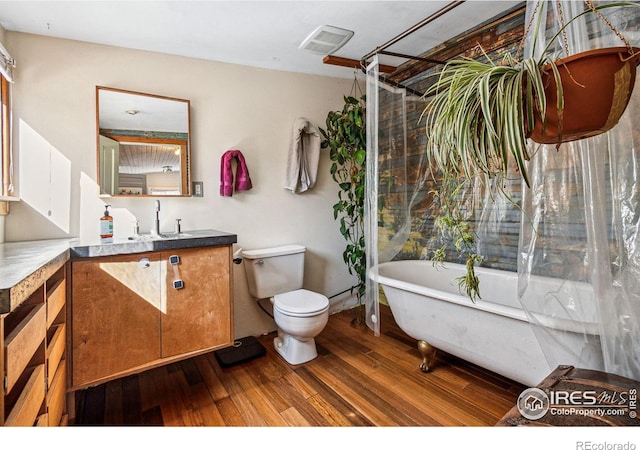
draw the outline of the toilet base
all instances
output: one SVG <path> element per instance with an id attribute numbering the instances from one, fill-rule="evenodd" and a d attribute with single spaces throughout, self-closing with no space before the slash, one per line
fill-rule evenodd
<path id="1" fill-rule="evenodd" d="M 295 365 L 302 364 L 315 359 L 318 355 L 314 338 L 297 339 L 288 334 L 278 330 L 278 336 L 273 341 L 274 347 L 278 354 L 290 364 Z"/>

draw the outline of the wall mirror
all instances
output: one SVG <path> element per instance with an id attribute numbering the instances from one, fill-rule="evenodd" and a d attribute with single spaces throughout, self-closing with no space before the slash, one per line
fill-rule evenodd
<path id="1" fill-rule="evenodd" d="M 98 183 L 101 195 L 118 196 L 190 196 L 190 101 L 186 100 L 105 87 L 96 86 Z"/>

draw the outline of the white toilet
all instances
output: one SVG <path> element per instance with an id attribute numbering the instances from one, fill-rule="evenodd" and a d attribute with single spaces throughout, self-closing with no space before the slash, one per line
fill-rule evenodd
<path id="1" fill-rule="evenodd" d="M 273 306 L 274 319 L 278 329 L 278 335 L 274 340 L 274 348 L 287 362 L 293 365 L 305 363 L 317 357 L 317 352 L 314 338 L 323 330 L 328 321 L 329 301 L 325 295 L 302 289 L 304 272 L 304 256 L 306 248 L 300 245 L 287 245 L 271 248 L 243 251 L 242 256 L 244 260 L 250 294 L 257 299 L 269 298 Z"/>

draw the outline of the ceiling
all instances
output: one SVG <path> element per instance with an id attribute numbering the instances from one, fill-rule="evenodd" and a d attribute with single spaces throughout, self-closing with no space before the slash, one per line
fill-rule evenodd
<path id="1" fill-rule="evenodd" d="M 353 76 L 353 69 L 324 64 L 322 55 L 297 49 L 304 39 L 320 25 L 330 25 L 354 31 L 354 37 L 335 52 L 335 56 L 358 60 L 449 4 L 449 1 L 342 1 L 336 0 L 314 1 L 84 1 L 0 1 L 0 24 L 7 31 L 15 31 L 190 57 L 285 71 L 349 78 Z M 469 0 L 387 49 L 402 54 L 417 55 L 521 3 L 521 1 L 491 1 Z M 397 57 L 383 56 L 380 63 L 397 66 L 406 60 Z"/>

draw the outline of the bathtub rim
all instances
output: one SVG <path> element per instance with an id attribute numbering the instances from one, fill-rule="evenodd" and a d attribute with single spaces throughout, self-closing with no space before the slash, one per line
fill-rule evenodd
<path id="1" fill-rule="evenodd" d="M 527 312 L 523 309 L 516 308 L 491 302 L 480 298 L 474 302 L 464 295 L 438 290 L 425 286 L 412 283 L 380 274 L 379 269 L 397 263 L 416 263 L 433 265 L 431 260 L 415 259 L 417 260 L 399 260 L 379 263 L 368 271 L 369 278 L 377 283 L 413 293 L 429 297 L 435 300 L 444 301 L 466 307 L 500 315 L 510 318 L 530 323 L 534 328 L 538 326 L 562 332 L 569 332 L 599 336 L 598 324 L 593 322 L 585 322 L 559 318 L 537 313 Z M 518 277 L 518 273 L 489 268 L 478 267 L 475 269 L 478 274 L 496 272 L 503 272 Z M 461 264 L 445 262 L 444 266 L 445 270 L 448 265 L 458 267 L 465 267 Z M 530 319 L 529 315 L 534 319 Z"/>

